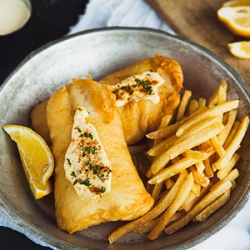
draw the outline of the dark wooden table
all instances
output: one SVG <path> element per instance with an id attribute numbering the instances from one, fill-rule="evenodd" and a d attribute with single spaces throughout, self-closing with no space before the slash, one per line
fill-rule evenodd
<path id="1" fill-rule="evenodd" d="M 249 72 L 250 66 L 250 61 L 236 58 L 229 51 L 227 47 L 228 43 L 246 40 L 250 40 L 249 39 L 235 35 L 226 28 L 225 25 L 220 22 L 217 17 L 217 11 L 226 0 L 201 0 L 203 1 L 191 0 L 188 1 L 184 0 L 169 0 L 165 1 L 159 0 L 144 0 L 150 4 L 163 20 L 180 36 L 188 39 L 208 49 L 216 54 L 232 67 L 244 80 L 246 84 L 250 87 L 250 76 Z"/>
<path id="2" fill-rule="evenodd" d="M 0 84 L 2 84 L 7 77 L 24 58 L 31 52 L 50 41 L 60 38 L 69 32 L 69 28 L 77 23 L 79 15 L 84 14 L 85 8 L 88 0 L 31 0 L 32 8 L 32 15 L 28 23 L 20 30 L 12 34 L 5 36 L 0 36 Z M 0 227 L 0 250 L 24 250 L 28 249 L 37 250 L 48 249 L 41 246 L 37 245 L 31 241 L 25 236 L 8 228 Z"/>

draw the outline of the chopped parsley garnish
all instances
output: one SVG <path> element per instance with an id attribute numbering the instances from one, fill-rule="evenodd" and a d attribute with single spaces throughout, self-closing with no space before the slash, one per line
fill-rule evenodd
<path id="1" fill-rule="evenodd" d="M 77 177 L 74 171 L 70 174 L 70 175 L 76 178 Z"/>
<path id="2" fill-rule="evenodd" d="M 98 165 L 94 165 L 96 166 L 93 166 L 93 173 L 95 174 L 99 174 L 100 172 L 100 167 Z"/>
<path id="3" fill-rule="evenodd" d="M 137 78 L 134 80 L 138 83 L 140 83 L 142 81 L 138 78 Z"/>
<path id="4" fill-rule="evenodd" d="M 98 177 L 103 183 L 104 181 L 102 177 L 104 175 L 100 176 L 99 174 L 97 174 Z"/>
<path id="5" fill-rule="evenodd" d="M 106 188 L 102 186 L 100 190 L 101 193 L 104 193 L 106 190 Z"/>
<path id="6" fill-rule="evenodd" d="M 85 162 L 87 166 L 88 165 L 89 165 L 91 161 L 91 159 L 89 159 Z"/>
<path id="7" fill-rule="evenodd" d="M 71 165 L 71 162 L 69 158 L 66 159 L 69 165 Z"/>
<path id="8" fill-rule="evenodd" d="M 92 146 L 88 146 L 84 148 L 83 147 L 84 152 L 82 154 L 83 157 L 87 155 L 88 154 L 93 154 L 93 155 L 97 153 L 97 148 Z"/>
<path id="9" fill-rule="evenodd" d="M 122 86 L 121 89 L 124 90 L 130 90 L 130 86 L 128 85 L 124 86 Z"/>
<path id="10" fill-rule="evenodd" d="M 93 140 L 93 135 L 90 133 L 84 132 L 86 133 L 82 133 L 81 132 L 80 137 L 91 138 L 89 139 Z"/>
<path id="11" fill-rule="evenodd" d="M 146 81 L 141 82 L 141 84 L 144 90 L 150 95 L 151 95 L 153 91 L 153 87 L 149 85 L 149 81 L 146 80 Z"/>
<path id="12" fill-rule="evenodd" d="M 86 186 L 91 186 L 91 183 L 90 178 L 87 178 L 87 179 L 80 183 L 81 184 L 85 185 Z"/>

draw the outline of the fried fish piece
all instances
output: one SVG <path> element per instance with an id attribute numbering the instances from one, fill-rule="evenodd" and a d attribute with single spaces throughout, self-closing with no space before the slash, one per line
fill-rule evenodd
<path id="1" fill-rule="evenodd" d="M 143 74 L 144 72 L 151 71 L 155 72 L 161 76 L 164 80 L 164 84 L 159 87 L 158 92 L 160 99 L 158 103 L 153 103 L 152 100 L 146 99 L 141 99 L 139 102 L 132 99 L 124 105 L 117 107 L 122 121 L 126 141 L 128 145 L 134 144 L 142 139 L 145 135 L 145 134 L 153 131 L 157 129 L 163 116 L 167 114 L 172 114 L 173 110 L 179 105 L 180 98 L 179 92 L 183 87 L 183 74 L 180 64 L 173 59 L 156 54 L 154 58 L 147 58 L 117 72 L 111 74 L 103 78 L 100 82 L 102 84 L 108 84 L 113 86 L 132 76 Z M 46 139 L 48 134 L 48 130 L 46 122 L 43 118 L 46 113 L 46 108 L 47 100 L 43 102 L 33 109 L 31 117 L 32 121 L 32 126 L 35 131 Z M 46 142 L 50 143 L 49 138 Z"/>
<path id="2" fill-rule="evenodd" d="M 46 142 L 48 146 L 51 146 L 51 140 L 50 140 L 48 128 L 46 120 L 46 109 L 49 98 L 46 98 L 46 99 L 34 107 L 31 112 L 31 127 L 40 135 L 41 135 Z"/>
<path id="3" fill-rule="evenodd" d="M 123 124 L 125 139 L 128 145 L 134 144 L 142 139 L 145 135 L 145 134 L 153 131 L 157 129 L 163 116 L 167 114 L 172 114 L 173 110 L 179 105 L 180 99 L 179 93 L 183 86 L 183 74 L 182 69 L 178 62 L 170 58 L 156 54 L 154 58 L 147 58 L 132 65 L 126 68 L 109 75 L 100 80 L 101 84 L 117 85 L 130 77 L 135 76 L 134 80 L 138 82 L 138 75 L 142 74 L 145 72 L 155 72 L 163 78 L 164 82 L 158 89 L 158 94 L 160 98 L 159 102 L 155 103 L 148 99 L 144 99 L 135 100 L 132 98 L 123 105 L 117 107 Z M 129 88 L 123 85 L 122 88 L 130 92 L 134 94 L 134 90 L 133 87 Z M 148 81 L 142 80 L 143 84 Z M 150 95 L 152 93 L 146 93 L 146 95 Z"/>
<path id="4" fill-rule="evenodd" d="M 62 87 L 52 95 L 47 104 L 47 122 L 52 143 L 52 151 L 56 161 L 54 192 L 57 223 L 59 228 L 70 233 L 85 229 L 91 226 L 110 221 L 127 220 L 132 220 L 141 216 L 150 210 L 154 202 L 151 196 L 146 190 L 141 180 L 133 163 L 126 144 L 123 132 L 121 120 L 116 108 L 115 97 L 111 92 L 108 85 L 101 85 L 89 79 L 85 80 L 75 79 L 72 84 Z M 111 190 L 102 196 L 91 197 L 87 194 L 85 198 L 80 198 L 76 192 L 72 183 L 66 178 L 64 169 L 65 155 L 71 141 L 71 134 L 75 110 L 80 106 L 86 107 L 90 113 L 86 120 L 94 125 L 112 167 L 112 175 Z"/>

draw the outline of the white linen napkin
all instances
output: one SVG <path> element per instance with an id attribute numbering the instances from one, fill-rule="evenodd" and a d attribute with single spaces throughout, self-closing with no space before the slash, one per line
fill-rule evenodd
<path id="1" fill-rule="evenodd" d="M 142 0 L 90 0 L 85 13 L 79 17 L 78 23 L 74 26 L 70 28 L 70 32 L 65 35 L 69 35 L 81 31 L 95 28 L 116 26 L 139 27 L 145 27 L 157 29 L 165 31 L 171 34 L 175 34 L 175 32 L 169 28 L 169 26 L 163 22 L 151 8 Z M 207 240 L 192 248 L 192 250 L 204 250 L 208 249 L 219 250 L 250 250 L 250 202 L 249 200 L 244 209 L 223 229 L 211 237 Z M 0 226 L 4 226 L 20 232 L 36 243 L 56 250 L 56 248 L 38 239 L 30 234 L 12 220 L 0 209 Z"/>

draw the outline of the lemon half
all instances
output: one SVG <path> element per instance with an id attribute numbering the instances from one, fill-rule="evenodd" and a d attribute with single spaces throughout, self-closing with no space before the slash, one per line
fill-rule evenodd
<path id="1" fill-rule="evenodd" d="M 47 195 L 52 192 L 52 184 L 50 180 L 54 170 L 54 159 L 49 147 L 41 136 L 31 129 L 31 128 L 19 125 L 6 125 L 2 127 L 10 136 L 12 140 L 16 142 L 25 174 L 30 186 L 32 192 L 35 198 L 35 199 L 39 199 Z"/>
<path id="2" fill-rule="evenodd" d="M 222 6 L 217 12 L 218 19 L 233 33 L 240 36 L 246 37 L 250 37 L 250 0 L 239 0 L 237 1 L 229 1 L 223 4 Z"/>

